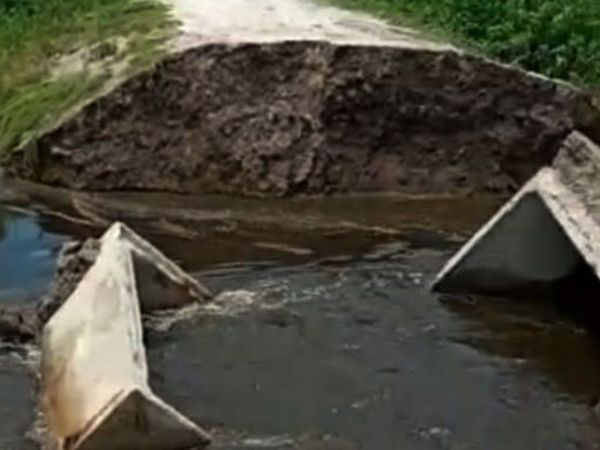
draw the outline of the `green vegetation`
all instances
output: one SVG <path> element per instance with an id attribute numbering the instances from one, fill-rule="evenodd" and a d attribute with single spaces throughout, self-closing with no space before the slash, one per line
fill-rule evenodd
<path id="1" fill-rule="evenodd" d="M 6 156 L 10 150 L 24 146 L 40 130 L 50 127 L 71 108 L 98 92 L 115 71 L 125 68 L 131 70 L 153 62 L 162 51 L 164 43 L 173 25 L 167 6 L 157 0 L 0 0 L 0 157 Z"/>
<path id="2" fill-rule="evenodd" d="M 513 63 L 548 76 L 590 86 L 600 86 L 600 0 L 333 0 L 338 4 L 370 11 L 399 23 L 419 24 L 434 32 L 440 31 L 459 43 L 472 48 L 486 55 L 508 63 Z"/>

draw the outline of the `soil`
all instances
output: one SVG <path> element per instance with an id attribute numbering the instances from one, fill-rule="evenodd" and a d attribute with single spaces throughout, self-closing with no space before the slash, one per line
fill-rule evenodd
<path id="1" fill-rule="evenodd" d="M 176 54 L 86 107 L 80 114 L 38 141 L 36 158 L 18 156 L 9 167 L 12 174 L 50 184 L 85 190 L 145 190 L 187 193 L 231 193 L 252 196 L 277 196 L 347 192 L 395 191 L 410 194 L 431 194 L 481 191 L 510 192 L 553 158 L 563 138 L 574 129 L 600 135 L 592 108 L 583 94 L 564 85 L 456 52 L 394 47 L 343 45 L 307 41 L 254 44 L 208 44 Z"/>

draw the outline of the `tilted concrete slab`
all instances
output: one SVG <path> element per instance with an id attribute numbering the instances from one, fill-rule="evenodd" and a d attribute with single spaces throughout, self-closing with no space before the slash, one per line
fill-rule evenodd
<path id="1" fill-rule="evenodd" d="M 116 241 L 132 252 L 136 283 L 139 295 L 141 309 L 143 313 L 159 310 L 177 308 L 196 302 L 202 302 L 210 300 L 212 296 L 211 292 L 184 271 L 149 242 L 137 234 L 123 223 L 117 222 L 110 227 L 100 240 L 102 246 Z"/>
<path id="2" fill-rule="evenodd" d="M 565 141 L 552 167 L 545 167 L 487 223 L 474 236 L 450 261 L 437 277 L 432 289 L 442 292 L 461 292 L 491 294 L 506 294 L 548 286 L 566 279 L 585 263 L 600 277 L 600 148 L 581 134 L 575 131 Z"/>
<path id="3" fill-rule="evenodd" d="M 210 440 L 207 433 L 156 397 L 149 387 L 146 357 L 142 339 L 139 284 L 136 280 L 135 263 L 138 249 L 145 247 L 124 226 L 116 225 L 103 237 L 99 255 L 74 292 L 44 327 L 42 345 L 42 402 L 51 433 L 62 449 L 76 450 L 109 449 L 113 450 L 178 449 L 206 446 Z M 151 254 L 151 250 L 145 248 L 144 256 Z"/>
<path id="4" fill-rule="evenodd" d="M 101 450 L 114 449 L 147 450 L 186 449 L 204 447 L 209 443 L 209 437 L 192 422 L 157 397 L 139 390 L 131 390 L 116 397 L 109 407 L 96 417 L 78 440 L 75 447 L 79 450 Z"/>

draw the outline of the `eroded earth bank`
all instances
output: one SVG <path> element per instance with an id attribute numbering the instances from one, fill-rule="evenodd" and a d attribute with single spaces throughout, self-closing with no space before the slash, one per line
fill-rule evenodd
<path id="1" fill-rule="evenodd" d="M 182 19 L 182 33 L 174 53 L 152 69 L 137 76 L 92 103 L 50 133 L 16 153 L 9 166 L 10 174 L 44 183 L 86 190 L 144 190 L 186 193 L 228 193 L 263 196 L 341 192 L 392 191 L 410 194 L 440 194 L 481 191 L 510 192 L 555 156 L 557 148 L 568 133 L 576 128 L 593 138 L 600 137 L 600 120 L 593 98 L 572 87 L 466 54 L 449 46 L 433 43 L 369 19 L 296 1 L 225 2 L 224 6 L 212 8 L 204 1 L 195 5 L 181 0 L 174 4 Z M 294 29 L 290 13 L 299 16 Z"/>

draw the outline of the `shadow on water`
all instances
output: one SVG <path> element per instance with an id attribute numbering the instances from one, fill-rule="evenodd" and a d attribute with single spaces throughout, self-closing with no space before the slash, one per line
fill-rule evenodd
<path id="1" fill-rule="evenodd" d="M 525 363 L 549 375 L 549 381 L 559 389 L 577 398 L 584 403 L 595 405 L 600 399 L 600 304 L 598 300 L 600 285 L 596 276 L 588 266 L 582 263 L 579 270 L 569 278 L 557 284 L 545 293 L 534 296 L 524 296 L 517 299 L 480 297 L 474 296 L 442 296 L 441 301 L 451 311 L 459 315 L 466 322 L 463 332 L 458 340 L 489 353 Z"/>

